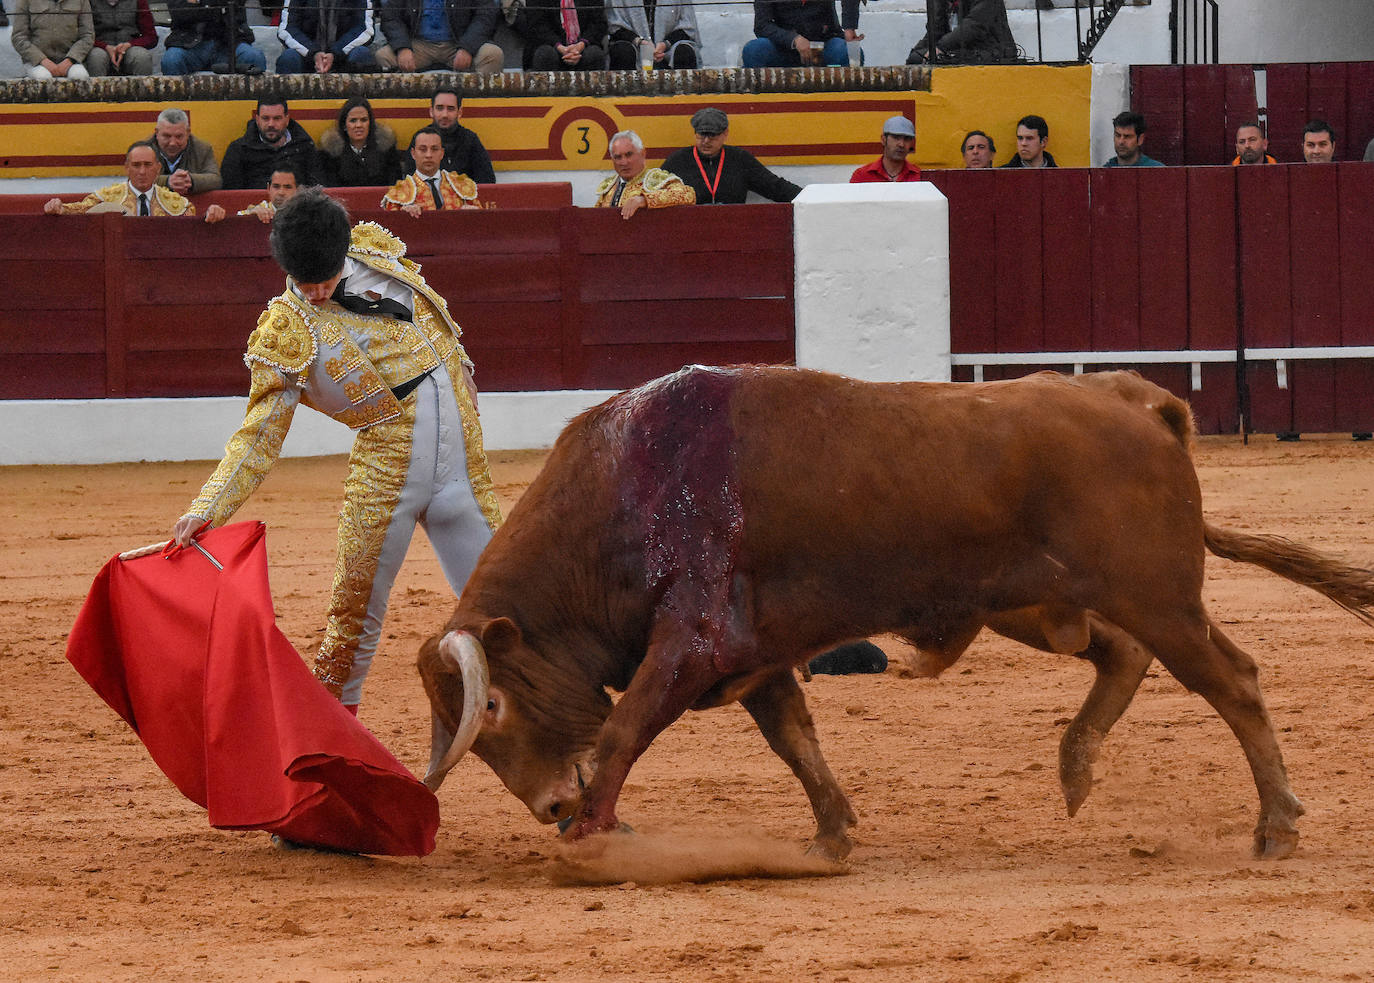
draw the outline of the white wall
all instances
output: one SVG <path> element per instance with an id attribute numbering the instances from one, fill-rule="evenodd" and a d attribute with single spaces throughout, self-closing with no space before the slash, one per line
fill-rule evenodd
<path id="1" fill-rule="evenodd" d="M 795 326 L 796 364 L 872 381 L 950 381 L 950 297 L 947 199 L 931 183 L 809 184 L 793 203 L 795 267 Z"/>

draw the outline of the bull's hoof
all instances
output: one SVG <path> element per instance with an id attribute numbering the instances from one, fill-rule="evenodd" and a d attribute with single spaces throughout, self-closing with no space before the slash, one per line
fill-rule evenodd
<path id="1" fill-rule="evenodd" d="M 853 844 L 848 835 L 823 836 L 819 834 L 811 842 L 806 851 L 807 855 L 816 856 L 834 862 L 839 862 L 845 859 L 852 850 Z"/>
<path id="2" fill-rule="evenodd" d="M 1085 781 L 1067 782 L 1060 783 L 1065 800 L 1068 818 L 1073 818 L 1079 809 L 1086 800 L 1091 790 L 1091 777 Z"/>
<path id="3" fill-rule="evenodd" d="M 1295 852 L 1299 833 L 1295 830 L 1284 830 L 1268 827 L 1262 823 L 1256 830 L 1253 851 L 1255 857 L 1267 860 L 1280 860 L 1288 858 Z"/>
<path id="4" fill-rule="evenodd" d="M 1091 792 L 1093 780 L 1093 764 L 1097 757 L 1104 736 L 1093 728 L 1075 721 L 1069 725 L 1061 741 L 1059 752 L 1059 778 L 1069 817 L 1073 817 Z"/>

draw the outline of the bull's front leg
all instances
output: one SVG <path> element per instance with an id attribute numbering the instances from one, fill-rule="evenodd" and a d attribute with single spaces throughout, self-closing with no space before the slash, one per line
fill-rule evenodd
<path id="1" fill-rule="evenodd" d="M 804 786 L 818 826 L 812 850 L 830 859 L 842 860 L 853 847 L 847 831 L 858 821 L 847 799 L 824 760 L 815 732 L 814 724 L 795 676 L 790 667 L 759 686 L 740 701 L 754 719 L 773 750 L 789 767 Z"/>
<path id="2" fill-rule="evenodd" d="M 577 840 L 592 834 L 617 829 L 616 803 L 632 765 L 667 726 L 679 717 L 720 678 L 711 663 L 709 648 L 704 655 L 700 637 L 670 627 L 668 631 L 655 631 L 647 656 L 603 725 L 596 746 L 596 768 L 571 824 L 562 836 L 568 840 Z"/>

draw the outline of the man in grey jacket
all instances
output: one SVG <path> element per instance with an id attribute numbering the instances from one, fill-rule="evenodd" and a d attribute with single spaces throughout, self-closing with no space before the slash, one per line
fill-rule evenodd
<path id="1" fill-rule="evenodd" d="M 94 28 L 89 0 L 16 0 L 11 31 L 11 42 L 22 60 L 28 77 L 35 80 L 48 80 L 56 78 L 87 79 L 89 75 L 83 63 L 93 46 Z"/>
<path id="2" fill-rule="evenodd" d="M 154 150 L 160 165 L 160 172 L 156 182 L 186 196 L 197 193 L 219 190 L 222 186 L 222 180 L 214 149 L 209 143 L 191 134 L 188 115 L 183 109 L 168 107 L 159 114 L 153 135 L 146 141 Z"/>

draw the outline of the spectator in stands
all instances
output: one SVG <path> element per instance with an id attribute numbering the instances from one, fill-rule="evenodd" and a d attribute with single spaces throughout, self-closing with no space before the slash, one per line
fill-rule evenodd
<path id="1" fill-rule="evenodd" d="M 450 86 L 441 86 L 431 98 L 430 114 L 433 127 L 442 137 L 444 149 L 442 169 L 468 175 L 479 184 L 495 184 L 495 177 L 490 158 L 481 141 L 475 133 L 461 125 L 462 101 L 458 91 Z M 414 170 L 413 158 L 402 160 L 402 168 L 407 172 Z M 414 138 L 409 145 L 413 151 Z"/>
<path id="2" fill-rule="evenodd" d="M 995 145 L 992 138 L 982 130 L 973 130 L 967 133 L 961 145 L 961 152 L 966 169 L 992 169 L 995 155 Z"/>
<path id="3" fill-rule="evenodd" d="M 850 183 L 875 183 L 880 182 L 899 183 L 920 181 L 920 170 L 906 161 L 915 144 L 914 122 L 901 115 L 895 115 L 885 121 L 880 138 L 883 151 L 882 155 L 875 161 L 857 168 L 851 175 Z"/>
<path id="4" fill-rule="evenodd" d="M 1008 23 L 1004 0 L 929 0 L 926 32 L 909 53 L 905 63 L 913 65 L 931 62 L 952 64 L 1013 62 L 1017 56 L 1016 44 Z M 957 15 L 957 25 L 951 29 L 951 13 Z M 933 58 L 928 53 L 933 39 L 935 51 Z"/>
<path id="5" fill-rule="evenodd" d="M 158 40 L 154 21 L 147 0 L 90 0 L 94 27 L 94 39 L 93 46 L 85 61 L 86 70 L 92 78 L 112 75 L 127 76 L 149 76 L 153 69 L 152 49 L 156 47 Z"/>
<path id="6" fill-rule="evenodd" d="M 1000 166 L 1004 168 L 1026 168 L 1057 167 L 1057 163 L 1047 149 L 1049 130 L 1047 122 L 1044 118 L 1037 115 L 1027 115 L 1018 121 L 1016 134 L 1017 138 L 1017 153 L 1006 163 Z"/>
<path id="7" fill-rule="evenodd" d="M 10 41 L 23 62 L 28 78 L 40 81 L 61 78 L 79 80 L 88 78 L 88 72 L 83 63 L 93 47 L 94 32 L 90 0 L 16 0 Z"/>
<path id="8" fill-rule="evenodd" d="M 609 67 L 614 70 L 633 70 L 641 67 L 640 47 L 646 45 L 652 48 L 652 67 L 656 69 L 692 69 L 699 66 L 700 39 L 692 0 L 609 0 L 608 9 L 609 43 Z"/>
<path id="9" fill-rule="evenodd" d="M 267 197 L 258 203 L 236 212 L 240 216 L 256 216 L 263 224 L 271 224 L 278 209 L 297 194 L 301 187 L 300 177 L 290 163 L 283 163 L 271 174 L 267 187 Z"/>
<path id="10" fill-rule="evenodd" d="M 833 0 L 754 0 L 755 21 L 754 26 L 756 37 L 744 45 L 742 59 L 744 68 L 761 68 L 825 66 L 848 66 L 848 53 L 845 30 L 837 18 Z M 854 27 L 857 27 L 857 0 L 851 0 L 854 17 Z"/>
<path id="11" fill-rule="evenodd" d="M 182 195 L 219 190 L 223 183 L 213 147 L 207 142 L 191 134 L 188 115 L 183 109 L 168 107 L 158 115 L 153 135 L 146 141 L 154 149 L 160 164 L 160 171 L 156 182 Z"/>
<path id="12" fill-rule="evenodd" d="M 1303 134 L 1303 148 L 1304 158 L 1307 163 L 1330 163 L 1334 161 L 1336 150 L 1336 134 L 1329 123 L 1321 119 L 1313 119 L 1305 126 Z"/>
<path id="13" fill-rule="evenodd" d="M 526 40 L 522 64 L 527 70 L 544 71 L 600 70 L 606 67 L 606 42 L 608 27 L 603 0 L 526 0 L 525 6 L 517 18 L 516 27 Z"/>
<path id="14" fill-rule="evenodd" d="M 1255 121 L 1243 123 L 1237 128 L 1236 141 L 1237 156 L 1231 162 L 1233 166 L 1256 164 L 1272 164 L 1277 163 L 1274 157 L 1267 153 L 1268 141 L 1260 124 Z"/>
<path id="15" fill-rule="evenodd" d="M 278 33 L 283 49 L 274 67 L 278 74 L 316 73 L 321 75 L 339 71 L 372 72 L 377 70 L 377 61 L 370 47 L 375 31 L 372 2 L 360 3 L 356 0 L 287 0 L 280 13 Z"/>
<path id="16" fill-rule="evenodd" d="M 504 53 L 493 41 L 499 10 L 497 0 L 382 0 L 380 7 L 382 30 L 387 42 L 377 53 L 377 61 L 384 71 L 418 72 L 431 68 L 488 75 L 500 73 L 504 66 Z"/>
<path id="17" fill-rule="evenodd" d="M 413 173 L 402 178 L 386 192 L 381 201 L 381 207 L 386 210 L 401 211 L 418 218 L 423 211 L 446 210 L 480 207 L 477 184 L 469 175 L 443 169 L 444 149 L 442 138 L 436 127 L 430 126 L 417 131 L 410 150 L 415 169 Z"/>
<path id="18" fill-rule="evenodd" d="M 1124 110 L 1113 119 L 1115 156 L 1105 162 L 1105 167 L 1163 167 L 1162 163 L 1144 154 L 1141 148 L 1145 138 L 1146 122 L 1142 114 Z"/>
<path id="19" fill-rule="evenodd" d="M 318 145 L 317 175 L 324 186 L 365 187 L 391 185 L 401 178 L 403 171 L 394 133 L 390 127 L 376 121 L 372 107 L 366 98 L 354 96 L 344 103 L 337 117 L 336 125 L 323 133 Z"/>
<path id="20" fill-rule="evenodd" d="M 229 43 L 234 43 L 235 67 L 243 75 L 260 75 L 266 70 L 266 55 L 253 45 L 253 33 L 247 22 L 246 4 L 234 4 L 235 18 L 231 37 L 225 0 L 168 0 L 171 28 L 165 43 L 166 49 L 161 61 L 162 75 L 186 75 L 209 69 L 221 75 L 229 71 Z"/>
<path id="21" fill-rule="evenodd" d="M 800 187 L 770 171 L 746 149 L 726 145 L 729 124 L 727 114 L 715 107 L 707 107 L 696 111 L 690 119 L 695 136 L 695 146 L 674 151 L 664 162 L 663 169 L 679 177 L 694 193 L 697 204 L 743 204 L 751 192 L 774 202 L 790 202 L 801 192 Z"/>
<path id="22" fill-rule="evenodd" d="M 595 207 L 618 207 L 623 218 L 627 220 L 643 208 L 655 209 L 696 203 L 695 194 L 678 176 L 660 168 L 646 168 L 645 151 L 642 139 L 632 130 L 617 132 L 610 141 L 609 150 L 616 174 L 602 180 L 597 186 Z"/>
<path id="23" fill-rule="evenodd" d="M 44 213 L 53 215 L 82 214 L 97 208 L 101 211 L 122 210 L 126 215 L 163 217 L 195 214 L 194 206 L 183 196 L 156 183 L 159 166 L 154 149 L 144 142 L 136 142 L 127 149 L 125 162 L 126 180 L 100 189 L 88 195 L 79 202 L 64 204 L 60 198 L 54 197 L 44 204 Z"/>
<path id="24" fill-rule="evenodd" d="M 253 117 L 246 126 L 245 134 L 228 145 L 221 166 L 223 186 L 227 190 L 264 188 L 273 171 L 281 164 L 292 164 L 305 184 L 312 184 L 312 167 L 315 151 L 313 140 L 298 123 L 290 119 L 288 103 L 284 97 L 270 93 L 259 97 Z"/>

